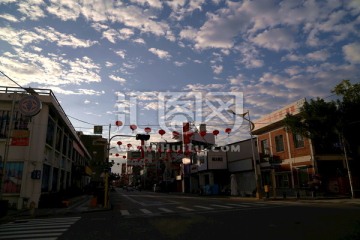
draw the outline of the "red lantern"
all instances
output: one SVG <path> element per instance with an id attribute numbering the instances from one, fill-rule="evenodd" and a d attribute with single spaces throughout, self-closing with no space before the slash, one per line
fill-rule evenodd
<path id="1" fill-rule="evenodd" d="M 139 151 L 142 147 L 141 146 L 137 146 L 137 148 Z"/>
<path id="2" fill-rule="evenodd" d="M 150 127 L 146 127 L 144 130 L 147 134 L 151 132 L 151 128 Z"/>
<path id="3" fill-rule="evenodd" d="M 132 147 L 132 144 L 128 143 L 130 144 L 127 144 L 127 147 L 130 148 Z"/>
<path id="4" fill-rule="evenodd" d="M 117 157 L 120 155 L 117 153 L 114 155 Z"/>
<path id="5" fill-rule="evenodd" d="M 121 146 L 119 145 L 122 145 L 122 143 L 123 142 L 119 141 L 118 140 L 117 145 Z"/>
<path id="6" fill-rule="evenodd" d="M 179 154 L 181 154 L 183 152 L 182 149 L 178 149 L 177 152 Z"/>
<path id="7" fill-rule="evenodd" d="M 228 135 L 229 134 L 231 133 L 231 128 L 226 128 L 225 131 Z"/>
<path id="8" fill-rule="evenodd" d="M 213 133 L 213 134 L 216 138 L 219 133 L 219 131 L 218 130 L 214 130 Z"/>
<path id="9" fill-rule="evenodd" d="M 204 137 L 206 135 L 206 131 L 200 131 L 199 133 L 201 137 Z"/>
<path id="10" fill-rule="evenodd" d="M 137 129 L 137 126 L 135 124 L 131 124 L 130 127 L 131 130 L 133 131 Z"/>
<path id="11" fill-rule="evenodd" d="M 121 121 L 116 121 L 115 123 L 117 127 L 118 125 L 118 127 L 123 125 L 123 122 Z"/>
<path id="12" fill-rule="evenodd" d="M 166 133 L 165 130 L 161 129 L 157 132 L 162 136 Z"/>
<path id="13" fill-rule="evenodd" d="M 124 159 L 127 157 L 124 155 L 123 158 Z"/>
<path id="14" fill-rule="evenodd" d="M 161 148 L 158 148 L 157 151 L 159 153 L 163 152 L 162 151 Z"/>

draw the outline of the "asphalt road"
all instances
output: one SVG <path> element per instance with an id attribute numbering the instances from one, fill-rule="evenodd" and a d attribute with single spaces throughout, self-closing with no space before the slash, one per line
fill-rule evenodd
<path id="1" fill-rule="evenodd" d="M 335 239 L 347 240 L 352 239 L 360 239 L 360 205 L 333 204 L 321 203 L 250 201 L 236 199 L 209 197 L 192 197 L 169 194 L 133 191 L 129 192 L 120 190 L 111 194 L 112 210 L 101 212 L 85 213 L 77 215 L 65 216 L 59 219 L 53 218 L 43 219 L 47 227 L 42 236 L 37 236 L 36 240 L 42 237 L 54 237 L 49 239 L 69 240 L 78 239 L 94 240 L 131 239 L 182 239 L 186 240 L 197 239 L 218 239 L 222 240 L 235 238 L 240 239 L 324 239 L 328 240 Z M 21 239 L 25 239 L 31 235 L 24 232 Z M 58 231 L 49 231 L 56 227 Z M 7 239 L 0 235 L 0 239 Z M 31 224 L 29 221 L 22 224 Z M 36 230 L 34 234 L 40 234 Z"/>

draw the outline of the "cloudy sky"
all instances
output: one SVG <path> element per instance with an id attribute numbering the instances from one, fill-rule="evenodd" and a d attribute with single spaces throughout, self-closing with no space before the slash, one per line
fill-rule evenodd
<path id="1" fill-rule="evenodd" d="M 133 134 L 128 125 L 136 123 L 139 127 L 135 132 L 141 132 L 145 126 L 151 127 L 154 141 L 160 137 L 157 132 L 162 124 L 172 124 L 168 131 L 176 129 L 176 125 L 186 120 L 193 121 L 195 125 L 205 122 L 209 131 L 217 129 L 221 132 L 216 139 L 220 142 L 241 140 L 248 137 L 246 126 L 232 132 L 229 137 L 224 131 L 232 119 L 225 109 L 231 107 L 243 112 L 249 110 L 252 121 L 301 98 L 329 97 L 332 88 L 343 79 L 349 79 L 353 83 L 359 82 L 360 62 L 360 1 L 320 0 L 294 0 L 280 1 L 270 0 L 248 1 L 200 0 L 101 0 L 0 0 L 0 70 L 24 87 L 45 88 L 53 91 L 76 129 L 91 134 L 94 125 L 104 125 L 104 136 L 107 137 L 109 124 L 115 125 L 115 120 L 122 119 L 125 126 L 116 130 L 118 134 Z M 192 120 L 175 114 L 191 109 L 199 115 Z M 242 98 L 243 107 L 235 106 L 224 100 L 227 96 L 231 100 Z M 0 82 L 1 86 L 13 86 L 12 82 L 1 75 Z M 220 93 L 224 98 L 219 98 L 208 93 Z M 163 138 L 171 140 L 171 134 L 166 133 Z M 166 98 L 172 107 L 166 108 Z M 194 99 L 203 102 L 201 106 L 196 103 Z M 184 93 L 194 94 L 184 98 Z M 215 99 L 218 105 L 209 102 Z"/>

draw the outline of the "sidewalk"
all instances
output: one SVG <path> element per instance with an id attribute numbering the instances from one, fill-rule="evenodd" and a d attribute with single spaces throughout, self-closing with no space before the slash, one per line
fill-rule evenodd
<path id="1" fill-rule="evenodd" d="M 102 205 L 92 206 L 91 207 L 92 195 L 82 195 L 68 200 L 68 207 L 58 208 L 44 208 L 28 209 L 16 210 L 10 209 L 7 211 L 7 215 L 0 218 L 0 223 L 4 223 L 12 221 L 21 220 L 19 219 L 37 218 L 53 216 L 59 216 L 80 213 L 98 211 L 103 211 L 110 210 L 111 206 L 105 209 Z"/>

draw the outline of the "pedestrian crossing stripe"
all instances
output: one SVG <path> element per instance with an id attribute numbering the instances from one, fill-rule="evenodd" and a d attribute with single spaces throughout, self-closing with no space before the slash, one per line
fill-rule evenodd
<path id="1" fill-rule="evenodd" d="M 229 206 L 219 205 L 215 204 L 211 204 L 211 206 L 223 208 L 228 208 L 226 209 L 232 208 L 234 207 Z"/>
<path id="2" fill-rule="evenodd" d="M 159 210 L 170 213 L 173 212 L 175 212 L 169 209 L 163 208 L 159 208 Z"/>
<path id="3" fill-rule="evenodd" d="M 204 206 L 202 205 L 195 205 L 191 206 L 194 208 L 189 208 L 184 206 L 180 206 L 176 207 L 176 209 L 180 209 L 189 212 L 199 210 L 207 210 L 209 211 L 218 209 L 222 209 L 227 210 L 225 209 L 244 208 L 258 207 L 267 206 L 274 206 L 274 204 L 254 203 L 249 203 L 245 202 L 247 203 L 226 203 L 222 205 L 218 204 L 209 204 Z M 144 208 L 137 209 L 137 211 L 139 211 L 144 214 L 155 214 L 154 211 L 149 210 Z M 175 210 L 176 211 L 166 208 L 156 208 L 159 210 L 166 213 L 173 213 L 177 211 Z M 131 213 L 127 210 L 120 210 L 121 215 L 126 216 L 128 216 L 135 213 Z M 135 215 L 137 215 L 136 212 Z"/>
<path id="4" fill-rule="evenodd" d="M 130 214 L 128 210 L 120 210 L 121 214 L 124 215 L 129 215 Z"/>
<path id="5" fill-rule="evenodd" d="M 35 219 L 17 220 L 0 226 L 0 239 L 22 239 L 20 238 L 29 239 L 39 239 L 54 240 L 68 230 L 70 226 L 80 219 L 80 217 L 70 217 L 66 218 L 55 218 L 39 219 Z"/>
<path id="6" fill-rule="evenodd" d="M 196 205 L 193 207 L 202 208 L 200 209 L 211 210 L 215 208 L 213 208 L 202 206 Z"/>
<path id="7" fill-rule="evenodd" d="M 188 211 L 194 211 L 194 210 L 189 208 L 183 207 L 179 206 L 181 207 L 177 207 L 177 208 Z"/>
<path id="8" fill-rule="evenodd" d="M 152 212 L 146 209 L 141 209 L 139 210 L 146 214 L 151 214 Z"/>

